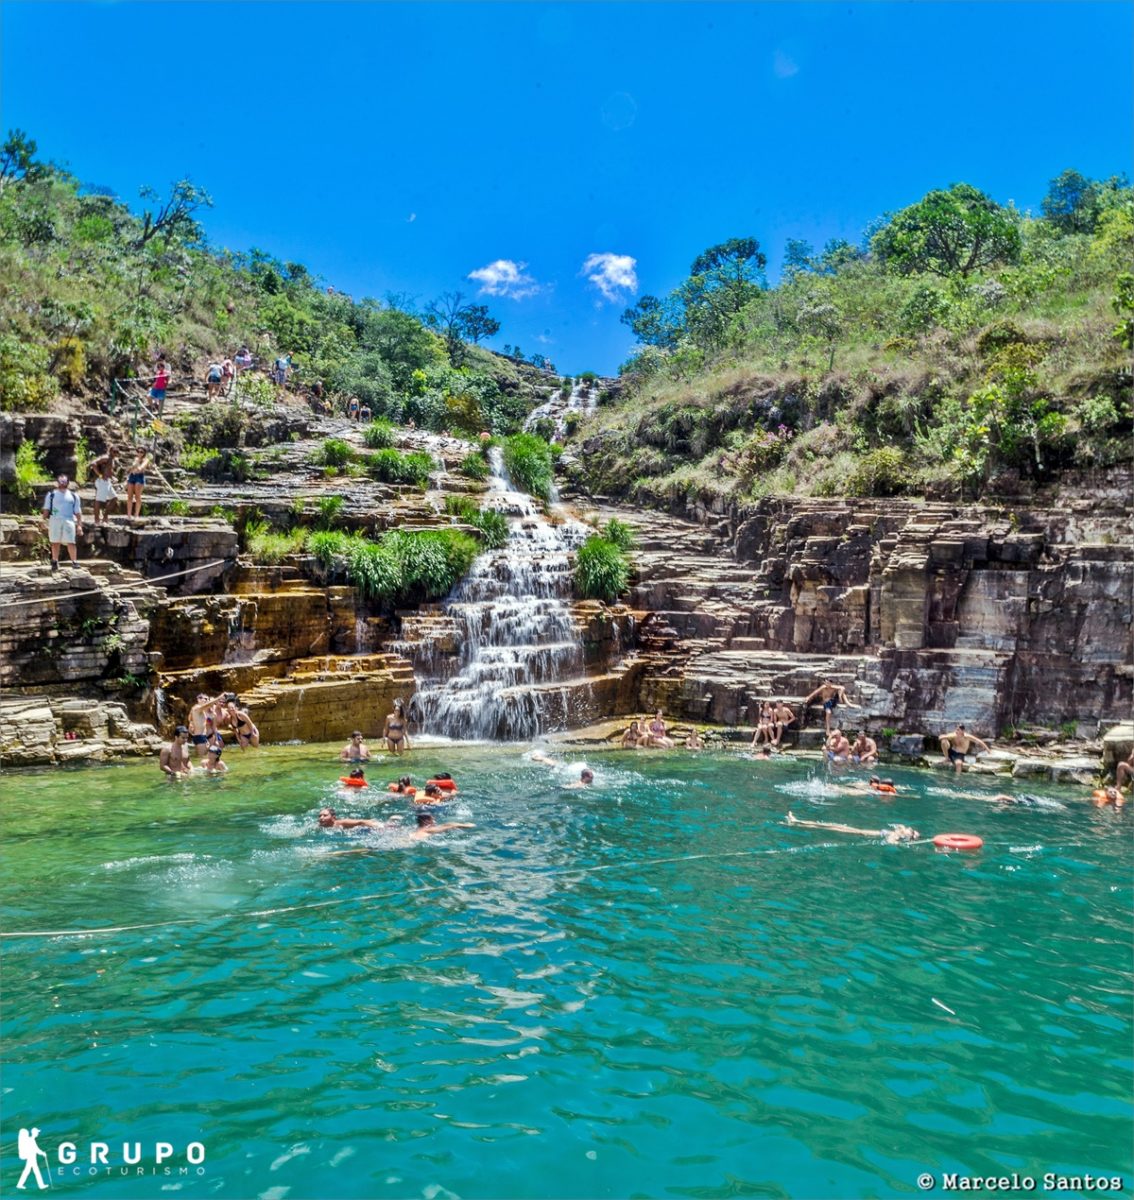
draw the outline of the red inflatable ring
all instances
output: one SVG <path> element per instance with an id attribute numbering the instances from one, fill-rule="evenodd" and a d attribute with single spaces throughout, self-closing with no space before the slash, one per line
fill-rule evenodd
<path id="1" fill-rule="evenodd" d="M 369 786 L 368 782 L 364 779 L 345 777 L 339 777 L 339 782 L 348 787 L 364 788 Z"/>
<path id="2" fill-rule="evenodd" d="M 967 834 L 948 833 L 935 835 L 932 840 L 934 845 L 939 848 L 949 850 L 972 851 L 979 850 L 983 845 L 983 840 L 978 836 Z"/>

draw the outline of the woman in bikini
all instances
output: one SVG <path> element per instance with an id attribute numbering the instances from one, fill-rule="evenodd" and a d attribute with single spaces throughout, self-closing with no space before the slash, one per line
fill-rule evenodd
<path id="1" fill-rule="evenodd" d="M 763 742 L 772 743 L 774 739 L 776 718 L 774 708 L 770 702 L 765 702 L 760 709 L 752 741 L 752 747 L 755 747 Z"/>
<path id="2" fill-rule="evenodd" d="M 653 747 L 664 748 L 672 748 L 674 744 L 673 740 L 667 736 L 662 710 L 657 710 L 655 717 L 649 724 L 647 729 L 648 739 L 648 744 Z"/>
<path id="3" fill-rule="evenodd" d="M 128 469 L 127 480 L 127 518 L 141 517 L 142 497 L 146 470 L 152 466 L 151 458 L 144 448 L 138 448 Z"/>
<path id="4" fill-rule="evenodd" d="M 394 711 L 387 715 L 385 719 L 383 733 L 390 753 L 398 754 L 411 749 L 407 733 L 407 724 L 403 704 L 397 699 L 394 703 Z"/>
<path id="5" fill-rule="evenodd" d="M 236 696 L 230 694 L 227 698 L 226 711 L 232 731 L 238 744 L 242 750 L 252 747 L 258 747 L 260 743 L 260 735 L 258 729 L 251 719 L 247 710 L 238 707 L 239 702 Z"/>

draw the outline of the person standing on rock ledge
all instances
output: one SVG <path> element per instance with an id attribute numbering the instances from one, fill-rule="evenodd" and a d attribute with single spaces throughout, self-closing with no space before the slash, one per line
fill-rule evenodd
<path id="1" fill-rule="evenodd" d="M 57 489 L 48 493 L 43 504 L 43 516 L 48 525 L 48 534 L 51 552 L 51 568 L 53 572 L 58 570 L 60 547 L 66 545 L 71 565 L 77 565 L 77 550 L 76 539 L 82 536 L 81 500 L 78 494 L 69 484 L 69 478 L 64 472 L 57 477 Z"/>
<path id="2" fill-rule="evenodd" d="M 410 744 L 407 733 L 404 707 L 401 700 L 395 700 L 392 712 L 386 716 L 383 731 L 383 736 L 386 740 L 389 753 L 399 754 L 410 749 Z"/>
<path id="3" fill-rule="evenodd" d="M 804 711 L 816 698 L 820 701 L 824 710 L 825 728 L 825 734 L 830 735 L 832 731 L 831 726 L 833 716 L 839 704 L 856 709 L 861 707 L 848 700 L 845 686 L 834 684 L 827 679 L 803 701 Z"/>
<path id="4" fill-rule="evenodd" d="M 95 459 L 91 464 L 91 470 L 94 474 L 95 484 L 94 521 L 96 527 L 105 522 L 116 497 L 114 489 L 114 474 L 117 451 L 113 445 L 108 445 L 105 453 Z"/>
<path id="5" fill-rule="evenodd" d="M 967 733 L 963 724 L 958 723 L 953 734 L 941 735 L 940 742 L 941 749 L 946 762 L 953 765 L 956 774 L 961 774 L 967 754 L 972 752 L 971 748 L 974 744 L 979 747 L 981 752 L 989 752 L 989 746 L 979 738 L 972 734 Z"/>

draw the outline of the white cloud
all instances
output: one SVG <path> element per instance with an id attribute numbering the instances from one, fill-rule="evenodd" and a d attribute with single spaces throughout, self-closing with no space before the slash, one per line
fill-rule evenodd
<path id="1" fill-rule="evenodd" d="M 487 265 L 470 272 L 467 278 L 478 281 L 481 285 L 480 294 L 503 296 L 518 300 L 535 294 L 540 290 L 540 286 L 533 276 L 524 273 L 528 263 L 509 260 L 497 260 Z"/>
<path id="2" fill-rule="evenodd" d="M 627 255 L 620 255 L 606 252 L 590 254 L 583 264 L 579 274 L 586 274 L 588 280 L 597 287 L 605 299 L 613 302 L 621 299 L 620 292 L 632 293 L 637 291 L 636 259 Z"/>

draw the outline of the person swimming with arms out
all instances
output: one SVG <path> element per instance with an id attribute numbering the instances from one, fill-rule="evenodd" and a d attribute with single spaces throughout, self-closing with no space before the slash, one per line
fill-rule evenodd
<path id="1" fill-rule="evenodd" d="M 339 818 L 334 808 L 325 807 L 320 810 L 317 820 L 318 826 L 323 829 L 340 829 L 346 831 L 357 829 L 379 829 L 388 827 L 392 822 L 370 818 Z"/>
<path id="2" fill-rule="evenodd" d="M 476 827 L 473 823 L 463 822 L 451 822 L 438 824 L 433 813 L 426 811 L 419 811 L 416 815 L 416 828 L 411 832 L 410 836 L 416 839 L 422 839 L 456 829 L 472 829 Z"/>
<path id="3" fill-rule="evenodd" d="M 902 824 L 891 825 L 881 830 L 868 830 L 839 823 L 802 820 L 797 818 L 789 811 L 784 822 L 791 826 L 816 829 L 881 839 L 884 844 L 910 844 L 920 839 L 921 834 L 910 826 Z"/>

